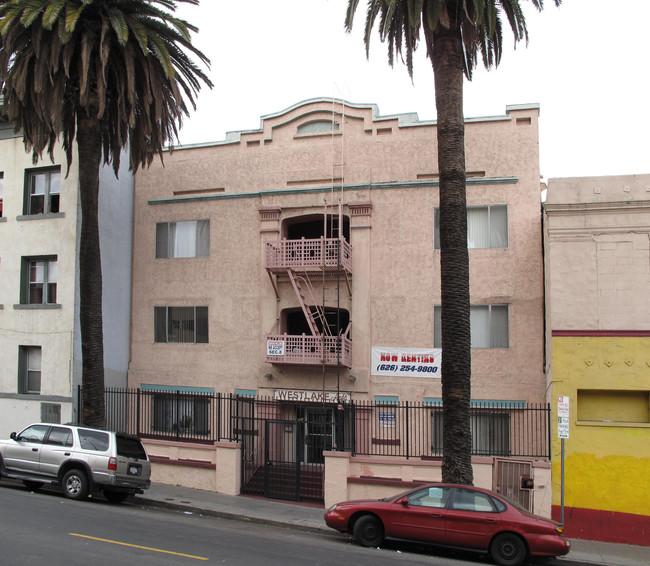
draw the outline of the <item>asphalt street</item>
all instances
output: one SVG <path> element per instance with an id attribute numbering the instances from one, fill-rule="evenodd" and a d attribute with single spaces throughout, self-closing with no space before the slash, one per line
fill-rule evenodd
<path id="1" fill-rule="evenodd" d="M 154 565 L 208 563 L 254 566 L 354 564 L 358 566 L 387 566 L 396 564 L 450 566 L 489 564 L 484 558 L 474 562 L 469 555 L 441 555 L 438 551 L 400 544 L 384 546 L 380 549 L 358 547 L 345 537 L 300 532 L 284 528 L 204 516 L 187 511 L 152 509 L 132 504 L 110 505 L 100 496 L 85 502 L 70 501 L 55 491 L 43 490 L 37 493 L 27 491 L 20 484 L 0 482 L 0 565 L 5 566 L 45 565 L 50 566 L 77 566 Z"/>

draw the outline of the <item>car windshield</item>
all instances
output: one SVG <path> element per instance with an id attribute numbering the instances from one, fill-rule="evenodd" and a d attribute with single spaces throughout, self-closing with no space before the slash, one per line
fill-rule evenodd
<path id="1" fill-rule="evenodd" d="M 405 496 L 413 491 L 413 489 L 409 489 L 409 490 L 402 492 L 398 494 L 394 495 L 381 499 L 381 501 L 390 502 L 395 501 Z"/>

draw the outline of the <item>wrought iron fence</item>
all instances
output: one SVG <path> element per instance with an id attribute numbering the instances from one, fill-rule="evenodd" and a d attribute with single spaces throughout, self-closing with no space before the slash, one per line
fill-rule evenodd
<path id="1" fill-rule="evenodd" d="M 231 394 L 204 394 L 133 389 L 109 388 L 105 391 L 107 428 L 131 433 L 142 437 L 190 442 L 211 443 L 224 440 L 241 441 L 244 419 L 277 419 L 298 420 L 295 403 L 266 398 L 243 397 Z M 331 449 L 351 452 L 358 455 L 399 456 L 409 458 L 438 458 L 442 456 L 442 406 L 425 403 L 402 402 L 394 403 L 379 403 L 372 401 L 356 401 L 338 405 L 322 405 L 331 409 Z M 473 455 L 550 458 L 551 413 L 549 404 L 520 404 L 506 402 L 482 406 L 473 406 L 470 410 Z M 313 402 L 305 407 L 315 407 Z"/>

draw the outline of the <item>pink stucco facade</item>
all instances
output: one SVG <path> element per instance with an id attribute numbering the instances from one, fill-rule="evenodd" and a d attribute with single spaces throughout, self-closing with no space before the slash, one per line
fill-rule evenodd
<path id="1" fill-rule="evenodd" d="M 439 250 L 434 249 L 434 210 L 438 205 L 436 123 L 419 121 L 416 115 L 381 116 L 375 106 L 316 98 L 262 118 L 259 130 L 232 133 L 222 142 L 177 148 L 164 154 L 164 166 L 157 161 L 137 175 L 135 192 L 130 386 L 198 387 L 224 393 L 246 390 L 258 396 L 277 396 L 277 391 L 341 392 L 359 401 L 380 396 L 416 401 L 441 398 L 440 376 L 414 377 L 375 375 L 371 363 L 372 347 L 427 348 L 434 347 L 434 307 L 440 304 Z M 507 306 L 507 346 L 472 349 L 472 398 L 479 400 L 513 400 L 529 403 L 545 402 L 543 269 L 538 146 L 538 106 L 510 106 L 502 116 L 466 120 L 467 201 L 470 207 L 506 206 L 507 210 L 507 246 L 470 250 L 471 304 Z M 338 218 L 339 206 L 349 230 L 346 238 L 351 246 L 352 275 L 313 279 L 315 295 L 347 312 L 352 345 L 350 367 L 299 366 L 268 363 L 266 336 L 274 330 L 286 331 L 288 316 L 299 309 L 298 299 L 288 280 L 266 272 L 265 242 L 286 239 L 292 222 L 322 219 L 324 212 Z M 207 306 L 208 343 L 157 343 L 154 334 L 154 307 Z M 156 224 L 209 219 L 209 253 L 206 257 L 156 258 Z"/>

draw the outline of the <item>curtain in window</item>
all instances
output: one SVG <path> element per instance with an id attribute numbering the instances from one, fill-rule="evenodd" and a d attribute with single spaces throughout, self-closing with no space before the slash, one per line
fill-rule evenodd
<path id="1" fill-rule="evenodd" d="M 468 246 L 470 249 L 485 248 L 490 248 L 488 207 L 473 207 L 467 209 Z"/>
<path id="2" fill-rule="evenodd" d="M 442 336 L 441 327 L 441 306 L 434 306 L 434 348 L 442 348 L 441 334 Z"/>
<path id="3" fill-rule="evenodd" d="M 175 229 L 174 246 L 174 250 L 173 257 L 181 258 L 196 257 L 197 225 L 197 221 L 185 221 L 183 222 L 178 222 L 172 225 Z"/>
<path id="4" fill-rule="evenodd" d="M 493 409 L 482 409 L 472 408 L 470 415 L 470 426 L 472 434 L 472 455 L 507 456 L 511 453 L 509 447 L 510 439 L 510 416 L 508 411 L 501 411 Z M 443 448 L 443 408 L 439 407 L 431 411 L 432 425 L 432 454 L 442 454 Z"/>
<path id="5" fill-rule="evenodd" d="M 43 289 L 45 266 L 45 262 L 41 261 L 32 261 L 30 264 L 29 287 L 29 304 L 43 304 Z"/>
<path id="6" fill-rule="evenodd" d="M 26 387 L 26 392 L 31 393 L 40 393 L 41 387 L 41 374 L 42 352 L 41 347 L 31 347 L 27 349 L 27 364 Z"/>
<path id="7" fill-rule="evenodd" d="M 209 257 L 210 232 L 210 220 L 197 220 L 196 247 L 196 257 Z"/>
<path id="8" fill-rule="evenodd" d="M 508 233 L 507 210 L 507 206 L 490 206 L 489 211 L 490 237 L 490 248 L 508 248 Z"/>
<path id="9" fill-rule="evenodd" d="M 49 200 L 50 204 L 49 208 L 49 212 L 54 213 L 58 213 L 60 209 L 60 172 L 51 172 L 50 175 Z"/>
<path id="10" fill-rule="evenodd" d="M 47 298 L 46 302 L 50 304 L 55 304 L 57 297 L 57 283 L 58 269 L 56 261 L 48 261 L 47 264 L 48 269 L 47 272 Z"/>
<path id="11" fill-rule="evenodd" d="M 489 348 L 491 344 L 490 331 L 490 315 L 489 306 L 485 305 L 479 306 L 470 306 L 471 348 Z"/>
<path id="12" fill-rule="evenodd" d="M 45 212 L 45 200 L 46 178 L 46 174 L 42 173 L 43 174 L 33 174 L 31 178 L 30 197 L 30 207 L 29 214 L 40 214 Z"/>
<path id="13" fill-rule="evenodd" d="M 177 434 L 196 434 L 203 435 L 210 433 L 209 421 L 210 396 L 194 395 L 183 393 L 161 393 L 157 392 L 153 394 L 154 410 L 154 420 L 153 425 L 155 431 Z"/>
<path id="14" fill-rule="evenodd" d="M 491 347 L 496 348 L 505 348 L 509 347 L 508 316 L 508 305 L 493 305 L 491 308 L 491 318 L 490 322 L 491 326 L 491 334 L 492 338 L 491 343 Z"/>
<path id="15" fill-rule="evenodd" d="M 471 415 L 470 419 L 472 434 L 472 454 L 484 455 L 509 456 L 509 430 L 510 418 L 508 413 L 495 411 L 490 409 L 480 410 Z"/>
<path id="16" fill-rule="evenodd" d="M 509 347 L 508 316 L 508 305 L 479 305 L 470 307 L 471 348 L 505 348 Z"/>

